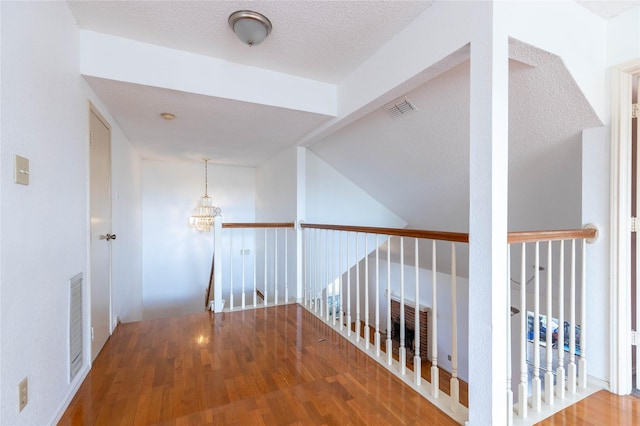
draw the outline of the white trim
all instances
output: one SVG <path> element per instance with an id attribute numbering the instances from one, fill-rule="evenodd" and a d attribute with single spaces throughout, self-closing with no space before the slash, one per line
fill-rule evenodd
<path id="1" fill-rule="evenodd" d="M 86 378 L 91 370 L 91 365 L 85 365 L 78 373 L 74 379 L 71 386 L 68 391 L 65 397 L 61 402 L 48 425 L 57 425 L 61 419 L 79 389 L 79 388 Z"/>
<path id="2" fill-rule="evenodd" d="M 630 343 L 631 315 L 629 302 L 631 294 L 630 266 L 631 262 L 630 239 L 631 225 L 630 221 L 631 203 L 631 129 L 627 124 L 631 119 L 631 107 L 632 75 L 640 72 L 640 58 L 611 68 L 611 181 L 611 301 L 610 305 L 611 313 L 611 352 L 610 381 L 611 391 L 618 394 L 628 394 L 631 390 L 631 358 Z"/>

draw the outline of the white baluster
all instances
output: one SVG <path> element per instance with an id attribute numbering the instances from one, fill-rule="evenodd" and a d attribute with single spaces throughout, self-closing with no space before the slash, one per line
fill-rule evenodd
<path id="1" fill-rule="evenodd" d="M 567 384 L 568 392 L 572 394 L 576 393 L 576 380 L 575 345 L 576 336 L 575 331 L 576 327 L 575 312 L 576 299 L 575 295 L 576 277 L 576 260 L 575 239 L 571 239 L 571 260 L 570 305 L 569 351 L 569 358 Z"/>
<path id="2" fill-rule="evenodd" d="M 278 289 L 279 285 L 278 272 L 278 228 L 274 228 L 274 305 L 278 305 Z"/>
<path id="3" fill-rule="evenodd" d="M 234 292 L 233 273 L 233 229 L 232 227 L 229 231 L 229 244 L 230 250 L 229 248 L 230 276 L 230 311 L 233 311 L 234 307 L 234 299 L 233 294 Z"/>
<path id="4" fill-rule="evenodd" d="M 242 246 L 242 251 L 241 255 L 242 263 L 242 290 L 241 303 L 242 309 L 245 309 L 245 302 L 246 298 L 245 291 L 245 228 L 242 228 L 241 240 Z"/>
<path id="5" fill-rule="evenodd" d="M 554 405 L 554 395 L 553 356 L 552 341 L 553 327 L 552 298 L 553 294 L 552 279 L 552 243 L 550 240 L 547 245 L 547 283 L 546 330 L 546 361 L 545 384 L 545 402 L 550 405 Z"/>
<path id="6" fill-rule="evenodd" d="M 257 238 L 256 231 L 254 228 L 253 235 L 253 307 L 256 308 L 257 306 L 257 291 L 256 293 L 257 287 L 257 254 L 256 250 L 257 244 Z"/>
<path id="7" fill-rule="evenodd" d="M 351 301 L 351 280 L 350 253 L 349 246 L 350 234 L 349 231 L 346 235 L 346 256 L 347 256 L 346 260 L 347 282 L 347 336 L 351 336 Z"/>
<path id="8" fill-rule="evenodd" d="M 339 326 L 340 331 L 343 331 L 344 323 L 344 303 L 343 298 L 344 300 L 343 283 L 343 260 L 342 235 L 342 231 L 339 231 L 338 237 L 339 249 L 339 277 L 340 299 L 340 314 L 339 318 L 340 328 Z"/>
<path id="9" fill-rule="evenodd" d="M 320 313 L 319 317 L 322 318 L 324 315 L 324 304 L 323 295 L 327 290 L 327 280 L 322 278 L 322 275 L 326 272 L 323 264 L 322 263 L 323 258 L 322 256 L 324 252 L 322 249 L 322 234 L 324 233 L 325 237 L 324 240 L 326 243 L 327 235 L 327 230 L 325 229 L 324 231 L 320 231 L 320 241 L 318 241 L 318 262 L 320 267 L 318 271 L 318 275 L 319 279 L 320 287 L 318 287 L 318 295 L 320 307 Z"/>
<path id="10" fill-rule="evenodd" d="M 311 282 L 313 266 L 311 263 L 311 259 L 313 259 L 311 256 L 311 235 L 313 231 L 307 227 L 304 232 L 305 257 L 307 260 L 305 264 L 306 265 L 305 276 L 307 280 L 307 284 L 304 289 L 305 305 L 311 310 Z"/>
<path id="11" fill-rule="evenodd" d="M 326 262 L 326 278 L 325 282 L 326 282 L 325 290 L 326 312 L 326 321 L 328 322 L 330 318 L 330 312 L 331 314 L 329 303 L 329 291 L 330 285 L 332 288 L 332 283 L 330 269 L 329 244 L 329 230 L 326 230 L 325 235 Z"/>
<path id="12" fill-rule="evenodd" d="M 318 312 L 322 309 L 320 305 L 319 299 L 321 299 L 321 295 L 318 295 L 321 291 L 321 237 L 322 230 L 318 229 L 316 237 L 316 249 L 314 253 L 316 269 L 315 267 L 315 273 L 314 302 L 314 311 L 318 317 Z"/>
<path id="13" fill-rule="evenodd" d="M 417 386 L 421 386 L 421 368 L 420 345 L 420 315 L 421 317 L 419 298 L 419 249 L 418 238 L 415 238 L 415 303 L 414 316 L 415 320 L 414 335 L 414 379 Z"/>
<path id="14" fill-rule="evenodd" d="M 365 232 L 364 240 L 365 244 L 365 289 L 364 287 L 365 293 L 364 295 L 365 301 L 364 305 L 365 311 L 364 315 L 365 319 L 364 331 L 365 347 L 368 350 L 370 346 L 370 339 L 369 316 L 369 276 L 368 259 L 369 255 L 368 250 L 368 236 Z"/>
<path id="15" fill-rule="evenodd" d="M 405 282 L 404 269 L 404 237 L 400 237 L 400 340 L 399 351 L 400 371 L 403 376 L 406 372 L 406 355 L 405 338 L 406 340 L 405 331 L 405 312 L 404 289 Z"/>
<path id="16" fill-rule="evenodd" d="M 337 311 L 336 306 L 336 297 L 339 293 L 336 288 L 336 285 L 339 280 L 336 278 L 339 274 L 339 270 L 338 272 L 333 274 L 332 279 L 332 289 L 333 293 L 332 302 L 332 324 L 334 328 L 336 325 L 336 315 Z M 335 236 L 336 232 L 332 230 L 331 235 L 331 242 L 332 240 L 331 248 L 331 252 L 332 266 L 334 269 L 337 265 L 337 262 L 335 260 Z"/>
<path id="17" fill-rule="evenodd" d="M 285 290 L 285 303 L 289 303 L 289 297 L 288 274 L 288 235 L 289 233 L 288 228 L 285 228 L 284 250 L 285 254 L 284 258 Z"/>
<path id="18" fill-rule="evenodd" d="M 438 356 L 438 332 L 437 321 L 438 323 L 437 314 L 437 263 L 436 240 L 432 240 L 432 309 L 431 313 L 432 333 L 431 339 L 432 341 L 432 355 L 431 378 L 431 393 L 434 398 L 439 398 L 439 379 Z"/>
<path id="19" fill-rule="evenodd" d="M 376 234 L 375 247 L 375 263 L 376 277 L 375 300 L 375 325 L 374 342 L 376 350 L 376 356 L 379 357 L 381 353 L 380 330 L 380 296 L 379 292 L 380 288 L 379 263 L 379 249 L 378 234 Z"/>
<path id="20" fill-rule="evenodd" d="M 457 276 L 455 243 L 451 242 L 451 294 L 452 304 L 451 308 L 452 336 L 452 376 L 450 381 L 451 399 L 451 407 L 452 411 L 457 412 L 459 408 L 459 390 L 458 369 L 457 328 Z"/>
<path id="21" fill-rule="evenodd" d="M 558 360 L 558 365 L 556 371 L 556 396 L 560 399 L 564 399 L 566 390 L 566 378 L 564 365 L 565 355 L 564 343 L 565 339 L 564 330 L 564 324 L 565 320 L 564 315 L 564 297 L 565 291 L 564 286 L 565 258 L 565 243 L 563 239 L 560 242 L 559 269 L 558 276 L 558 305 L 559 309 L 558 314 L 558 336 L 557 340 Z"/>
<path id="22" fill-rule="evenodd" d="M 540 411 L 541 407 L 541 380 L 539 375 L 540 369 L 540 320 L 539 269 L 539 242 L 535 242 L 534 283 L 534 311 L 533 334 L 533 360 L 534 364 L 533 368 L 532 391 L 532 411 Z"/>
<path id="23" fill-rule="evenodd" d="M 268 260 L 267 256 L 268 248 L 267 228 L 264 228 L 264 246 L 263 244 L 264 250 L 264 296 L 263 305 L 266 307 L 268 304 Z"/>
<path id="24" fill-rule="evenodd" d="M 387 364 L 392 366 L 392 342 L 391 335 L 392 331 L 391 320 L 391 259 L 390 255 L 391 251 L 391 236 L 387 236 L 387 329 L 386 342 Z"/>
<path id="25" fill-rule="evenodd" d="M 522 243 L 521 260 L 520 296 L 520 378 L 518 388 L 518 413 L 521 418 L 526 418 L 528 414 L 528 387 L 527 350 L 527 323 L 528 317 L 526 302 L 526 243 Z"/>
<path id="26" fill-rule="evenodd" d="M 586 348 L 587 326 L 586 328 L 587 318 L 586 313 L 587 307 L 586 298 L 587 294 L 586 281 L 586 240 L 582 238 L 582 251 L 581 274 L 581 311 L 580 334 L 580 356 L 578 372 L 579 374 L 579 386 L 584 389 L 587 387 L 587 367 Z"/>
<path id="27" fill-rule="evenodd" d="M 506 325 L 506 335 L 507 343 L 506 348 L 507 352 L 506 354 L 507 368 L 506 372 L 507 374 L 506 386 L 507 396 L 507 426 L 511 426 L 513 423 L 513 402 L 512 379 L 512 351 L 511 320 L 511 244 L 507 244 L 507 255 L 506 304 L 507 308 Z"/>
<path id="28" fill-rule="evenodd" d="M 360 280 L 359 257 L 359 235 L 356 231 L 355 236 L 355 247 L 356 257 L 355 261 L 356 275 L 356 319 L 355 328 L 356 338 L 356 342 L 360 341 L 361 322 L 360 319 Z"/>

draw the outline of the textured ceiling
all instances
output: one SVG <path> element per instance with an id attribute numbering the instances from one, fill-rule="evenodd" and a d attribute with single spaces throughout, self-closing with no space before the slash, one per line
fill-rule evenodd
<path id="1" fill-rule="evenodd" d="M 577 1 L 577 3 L 606 19 L 609 19 L 618 15 L 634 7 L 640 6 L 640 0 L 626 0 L 622 1 L 604 0 L 590 0 L 586 1 Z"/>
<path id="2" fill-rule="evenodd" d="M 324 115 L 169 90 L 90 77 L 85 77 L 143 158 L 156 160 L 187 159 L 199 161 L 203 158 L 210 158 L 217 164 L 244 166 L 256 166 L 277 153 L 294 144 L 304 135 L 331 118 Z M 160 113 L 169 111 L 177 117 L 173 120 L 167 121 L 160 117 Z"/>
<path id="3" fill-rule="evenodd" d="M 309 148 L 375 198 L 408 222 L 408 228 L 444 230 L 463 232 L 468 231 L 469 188 L 469 65 L 467 61 L 408 93 L 407 97 L 418 108 L 417 112 L 394 120 L 380 109 L 338 131 Z M 558 57 L 518 42 L 512 42 L 512 56 L 525 59 L 535 67 L 512 60 L 510 64 L 509 107 L 509 230 L 579 227 L 581 206 L 581 130 L 602 124 Z"/>
<path id="4" fill-rule="evenodd" d="M 205 2 L 86 2 L 69 2 L 80 28 L 101 32 L 326 82 L 339 82 L 380 47 L 427 9 L 433 2 L 405 1 L 289 1 L 249 2 L 245 1 Z M 468 230 L 469 174 L 469 65 L 467 61 L 435 77 L 406 95 L 418 107 L 418 113 L 394 120 L 378 109 L 309 146 L 322 158 L 409 223 L 411 228 L 463 231 Z M 559 58 L 522 44 L 511 43 L 509 131 L 510 154 L 509 229 L 579 226 L 581 172 L 580 131 L 601 124 Z M 332 118 L 321 115 L 88 77 L 88 82 L 144 158 L 167 159 L 198 159 L 206 156 L 221 164 L 254 166 L 294 144 Z M 251 8 L 267 15 L 275 27 L 265 43 L 252 48 L 242 45 L 227 26 L 227 18 L 234 10 Z M 611 17 L 637 4 L 633 2 L 580 2 L 603 17 Z M 157 113 L 164 110 L 176 114 L 176 121 L 162 122 Z"/>
<path id="5" fill-rule="evenodd" d="M 241 64 L 249 65 L 326 82 L 339 82 L 390 39 L 402 30 L 430 5 L 432 1 L 234 1 L 72 1 L 68 2 L 80 28 L 214 57 Z M 241 9 L 249 9 L 265 14 L 273 24 L 273 31 L 260 46 L 248 47 L 240 42 L 230 28 L 227 21 L 230 14 Z"/>

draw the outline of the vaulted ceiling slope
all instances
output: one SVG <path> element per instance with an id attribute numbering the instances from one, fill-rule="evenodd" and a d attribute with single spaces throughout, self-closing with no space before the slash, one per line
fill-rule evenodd
<path id="1" fill-rule="evenodd" d="M 70 7 L 82 29 L 210 57 L 231 64 L 240 64 L 319 82 L 337 84 L 420 16 L 431 12 L 434 1 L 308 1 L 142 2 L 132 1 L 110 2 L 70 1 Z M 310 144 L 310 149 L 409 223 L 409 227 L 463 231 L 468 229 L 469 177 L 469 63 L 456 58 L 446 72 L 439 71 L 427 82 L 405 93 L 419 110 L 412 115 L 394 120 L 378 109 Z M 509 86 L 510 225 L 511 229 L 577 226 L 580 221 L 580 131 L 601 123 L 560 58 L 512 40 Z M 331 113 L 269 105 L 145 85 L 88 75 L 87 80 L 140 153 L 146 159 L 199 159 L 206 155 L 223 164 L 254 167 L 335 119 Z M 275 29 L 265 42 L 253 49 L 240 43 L 228 27 L 227 17 L 237 9 L 257 9 L 271 19 Z M 634 6 L 633 2 L 611 2 L 611 7 L 584 4 L 606 18 Z M 166 110 L 178 116 L 173 122 L 163 122 L 158 115 Z"/>

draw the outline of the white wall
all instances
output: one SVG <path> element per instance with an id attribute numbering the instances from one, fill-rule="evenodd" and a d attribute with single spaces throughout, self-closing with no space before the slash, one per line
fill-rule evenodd
<path id="1" fill-rule="evenodd" d="M 1 409 L 0 424 L 49 424 L 59 416 L 82 378 L 81 373 L 73 384 L 68 383 L 68 347 L 69 279 L 80 271 L 85 275 L 85 295 L 90 294 L 87 280 L 88 262 L 88 98 L 97 101 L 86 83 L 79 75 L 78 36 L 75 22 L 66 4 L 62 2 L 42 3 L 2 2 L 2 44 L 1 49 L 2 73 L 1 182 L 2 204 L 0 212 L 1 243 L 0 310 Z M 126 195 L 114 209 L 114 223 L 121 224 L 125 216 L 129 217 L 127 227 L 129 244 L 114 248 L 114 268 L 120 259 L 128 257 L 132 296 L 136 293 L 135 282 L 141 282 L 136 266 L 139 261 L 139 224 L 131 213 L 139 209 L 136 187 L 140 180 L 136 166 L 137 156 L 112 119 L 114 167 L 125 163 L 123 177 L 131 187 L 121 192 Z M 16 153 L 30 159 L 30 186 L 13 184 L 13 157 Z M 114 274 L 114 305 L 124 312 L 136 312 L 135 301 L 123 300 L 118 272 Z M 29 378 L 29 403 L 22 413 L 17 413 L 17 384 L 25 377 Z M 85 305 L 85 351 L 89 354 L 88 323 L 88 296 Z M 121 180 L 114 179 L 114 189 L 126 186 Z"/>
<path id="2" fill-rule="evenodd" d="M 117 235 L 117 239 L 112 242 L 112 279 L 113 319 L 119 318 L 122 323 L 142 320 L 142 164 L 140 156 L 117 125 L 115 121 L 106 113 L 106 109 L 98 107 L 98 99 L 92 99 L 94 103 L 105 117 L 112 125 L 111 139 L 112 159 L 112 231 Z"/>
<path id="3" fill-rule="evenodd" d="M 256 168 L 256 222 L 297 222 L 298 184 L 298 148 L 294 146 L 281 152 L 272 158 L 266 161 Z M 299 297 L 296 280 L 296 269 L 297 231 L 289 229 L 286 233 L 287 237 L 287 277 L 290 297 Z M 255 254 L 263 253 L 264 248 L 263 237 L 256 240 L 258 250 Z M 284 282 L 284 264 L 280 262 L 279 269 L 280 283 Z M 281 237 L 279 245 L 279 258 L 284 254 Z M 280 236 L 284 237 L 284 231 L 278 230 Z M 284 297 L 284 293 L 280 290 L 279 297 Z M 263 269 L 258 269 L 258 274 L 262 273 Z M 271 255 L 272 249 L 267 252 Z M 276 231 L 271 230 L 270 234 Z M 273 261 L 271 256 L 269 261 Z"/>
<path id="4" fill-rule="evenodd" d="M 204 310 L 205 291 L 208 285 L 213 249 L 213 233 L 201 233 L 189 227 L 188 220 L 204 191 L 204 163 L 194 162 L 169 162 L 144 160 L 142 164 L 143 186 L 143 318 L 147 319 L 199 312 Z M 255 222 L 255 169 L 249 168 L 220 166 L 209 164 L 208 171 L 209 186 L 208 193 L 222 210 L 223 222 Z"/>
<path id="5" fill-rule="evenodd" d="M 290 147 L 260 165 L 256 169 L 256 222 L 272 222 L 295 221 L 296 215 L 296 200 L 297 194 L 296 190 L 297 174 L 297 147 Z"/>
<path id="6" fill-rule="evenodd" d="M 311 151 L 307 150 L 306 155 L 306 215 L 305 222 L 314 223 L 402 228 L 406 226 L 406 222 L 349 180 Z"/>
<path id="7" fill-rule="evenodd" d="M 619 65 L 626 62 L 640 57 L 640 25 L 637 23 L 640 22 L 640 5 L 630 10 L 611 19 L 607 23 L 607 65 L 612 66 Z"/>

